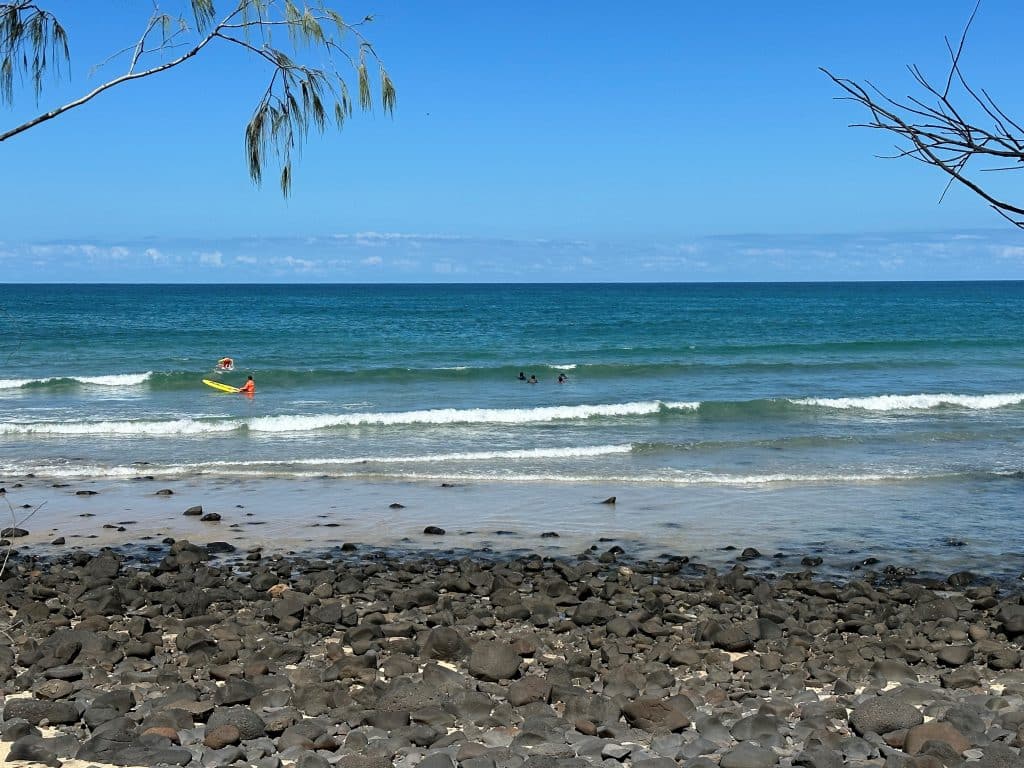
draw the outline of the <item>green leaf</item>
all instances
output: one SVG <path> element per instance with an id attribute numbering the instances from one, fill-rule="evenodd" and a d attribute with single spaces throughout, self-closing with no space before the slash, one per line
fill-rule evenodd
<path id="1" fill-rule="evenodd" d="M 216 16 L 216 12 L 213 4 L 213 0 L 191 0 L 191 6 L 197 30 L 201 32 L 205 32 L 213 22 Z"/>

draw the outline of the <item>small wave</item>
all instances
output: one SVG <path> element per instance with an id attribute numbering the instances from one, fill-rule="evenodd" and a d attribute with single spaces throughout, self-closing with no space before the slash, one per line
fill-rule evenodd
<path id="1" fill-rule="evenodd" d="M 50 381 L 50 379 L 0 379 L 0 390 L 5 389 L 13 389 L 20 388 L 32 383 L 44 383 Z"/>
<path id="2" fill-rule="evenodd" d="M 346 426 L 401 425 L 426 424 L 438 425 L 449 424 L 519 424 L 566 420 L 580 420 L 601 417 L 619 417 L 656 414 L 665 410 L 697 410 L 700 406 L 700 402 L 681 402 L 644 401 L 616 404 L 553 406 L 522 409 L 441 409 L 395 412 L 378 412 L 301 416 L 275 416 L 255 418 L 248 422 L 248 429 L 257 432 L 285 432 L 308 431 Z"/>
<path id="3" fill-rule="evenodd" d="M 153 375 L 152 370 L 142 373 L 101 375 L 97 376 L 59 376 L 29 379 L 0 379 L 0 389 L 14 389 L 26 387 L 41 387 L 68 384 L 91 385 L 109 387 L 118 387 L 137 386 L 150 380 Z"/>
<path id="4" fill-rule="evenodd" d="M 498 460 L 529 460 L 555 458 L 586 458 L 630 453 L 633 447 L 630 443 L 615 445 L 585 446 L 554 448 L 518 449 L 502 451 L 459 452 L 410 456 L 382 456 L 281 460 L 215 461 L 177 466 L 190 469 L 200 469 L 204 467 L 223 467 L 276 466 L 297 465 L 328 466 L 333 465 L 406 464 Z"/>
<path id="5" fill-rule="evenodd" d="M 972 395 L 946 394 L 884 395 L 850 398 L 807 398 L 789 400 L 794 404 L 815 406 L 842 410 L 853 409 L 882 412 L 889 411 L 924 410 L 948 406 L 957 406 L 975 410 L 986 410 L 1024 403 L 1024 392 L 1004 394 Z"/>
<path id="6" fill-rule="evenodd" d="M 164 421 L 116 421 L 68 422 L 0 423 L 0 434 L 41 435 L 99 435 L 154 436 L 194 435 L 198 434 L 233 431 L 243 426 L 243 422 L 235 421 L 205 421 L 190 419 L 177 419 Z"/>
<path id="7" fill-rule="evenodd" d="M 520 409 L 444 409 L 392 412 L 362 412 L 342 414 L 282 415 L 239 420 L 198 419 L 62 422 L 0 423 L 0 434 L 79 435 L 195 435 L 207 433 L 220 433 L 243 429 L 258 433 L 306 432 L 340 427 L 469 424 L 522 424 L 569 420 L 579 420 L 649 415 L 672 411 L 696 411 L 700 406 L 700 402 L 676 402 L 646 401 L 614 404 L 554 406 Z"/>
<path id="8" fill-rule="evenodd" d="M 730 474 L 675 470 L 635 473 L 525 472 L 492 467 L 478 471 L 411 471 L 374 469 L 375 465 L 430 463 L 496 459 L 582 457 L 629 452 L 630 445 L 528 451 L 486 452 L 424 456 L 286 460 L 218 461 L 166 465 L 122 466 L 75 465 L 43 466 L 0 466 L 0 470 L 18 473 L 31 472 L 38 477 L 127 479 L 141 475 L 168 478 L 200 475 L 260 479 L 298 479 L 321 478 L 387 481 L 490 483 L 617 484 L 687 487 L 726 487 L 749 488 L 791 485 L 848 485 L 911 482 L 944 481 L 973 477 L 1019 478 L 1019 473 L 965 472 L 922 473 L 908 470 L 887 472 Z M 350 468 L 357 464 L 367 466 L 365 470 Z"/>
<path id="9" fill-rule="evenodd" d="M 152 370 L 139 374 L 122 374 L 95 376 L 71 377 L 74 380 L 84 384 L 107 386 L 136 386 L 145 382 L 151 378 L 153 374 Z"/>
<path id="10" fill-rule="evenodd" d="M 121 478 L 147 474 L 163 476 L 173 476 L 198 473 L 251 474 L 283 475 L 296 474 L 290 467 L 376 465 L 404 465 L 459 462 L 592 458 L 611 455 L 631 453 L 632 444 L 609 445 L 446 453 L 405 456 L 380 456 L 246 460 L 218 460 L 167 465 L 123 466 L 106 466 L 75 464 L 40 466 L 0 466 L 0 470 L 21 474 L 29 473 L 57 477 L 104 477 Z M 276 468 L 269 472 L 250 472 L 260 468 Z"/>
<path id="11" fill-rule="evenodd" d="M 577 368 L 577 364 L 548 364 L 547 367 L 558 370 L 573 370 Z"/>
<path id="12" fill-rule="evenodd" d="M 761 475 L 730 475 L 699 472 L 667 472 L 656 474 L 595 475 L 555 473 L 510 473 L 492 472 L 470 473 L 431 473 L 399 472 L 379 476 L 350 473 L 339 473 L 332 476 L 340 478 L 393 479 L 419 481 L 492 482 L 535 483 L 615 483 L 649 485 L 738 487 L 751 487 L 792 484 L 797 485 L 870 484 L 892 482 L 942 480 L 962 476 L 960 474 L 875 473 L 825 474 L 791 474 L 781 473 Z M 310 477 L 319 476 L 314 473 L 298 473 L 294 476 Z"/>

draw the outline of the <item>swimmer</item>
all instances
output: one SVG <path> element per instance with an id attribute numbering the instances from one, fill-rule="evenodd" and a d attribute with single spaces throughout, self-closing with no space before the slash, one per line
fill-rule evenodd
<path id="1" fill-rule="evenodd" d="M 531 375 L 529 378 L 528 383 L 534 384 L 538 383 L 538 380 L 535 375 Z"/>

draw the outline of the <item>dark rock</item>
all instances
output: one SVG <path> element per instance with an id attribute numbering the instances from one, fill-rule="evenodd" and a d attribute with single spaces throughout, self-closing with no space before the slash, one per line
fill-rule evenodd
<path id="1" fill-rule="evenodd" d="M 243 706 L 219 707 L 212 712 L 207 723 L 208 728 L 216 728 L 222 725 L 232 725 L 237 728 L 243 740 L 258 738 L 265 734 L 265 723 L 251 708 Z"/>
<path id="2" fill-rule="evenodd" d="M 933 721 L 915 726 L 909 730 L 904 741 L 903 750 L 909 754 L 918 754 L 926 742 L 938 741 L 949 745 L 958 756 L 972 746 L 961 732 L 951 724 L 946 722 Z"/>
<path id="3" fill-rule="evenodd" d="M 690 725 L 690 718 L 669 700 L 647 699 L 642 698 L 627 703 L 622 707 L 623 714 L 630 725 L 652 733 L 678 732 Z"/>
<path id="4" fill-rule="evenodd" d="M 82 744 L 75 757 L 79 760 L 123 766 L 187 765 L 192 759 L 190 750 L 169 746 L 165 747 L 151 746 L 136 740 L 135 736 L 129 732 L 116 730 L 102 733 L 95 732 L 93 736 Z"/>
<path id="5" fill-rule="evenodd" d="M 201 516 L 203 513 L 203 507 L 200 505 L 195 505 L 185 510 L 183 514 L 185 516 Z"/>
<path id="6" fill-rule="evenodd" d="M 983 748 L 983 755 L 981 759 L 968 765 L 972 768 L 1020 768 L 1024 762 L 1023 757 L 1005 744 L 993 743 Z"/>
<path id="7" fill-rule="evenodd" d="M 23 719 L 32 724 L 37 725 L 45 720 L 52 724 L 69 724 L 76 723 L 79 718 L 78 712 L 72 703 L 61 701 L 46 701 L 34 699 L 6 699 L 3 714 L 4 721 L 18 718 Z"/>
<path id="8" fill-rule="evenodd" d="M 424 528 L 423 533 L 429 535 L 445 535 L 446 530 L 437 526 L 429 525 Z"/>
<path id="9" fill-rule="evenodd" d="M 453 627 L 434 627 L 428 634 L 421 650 L 421 655 L 426 658 L 450 661 L 456 661 L 465 657 L 469 652 L 469 646 L 461 634 Z"/>
<path id="10" fill-rule="evenodd" d="M 611 496 L 600 502 L 602 504 L 607 504 L 614 505 L 616 502 L 616 496 Z"/>
<path id="11" fill-rule="evenodd" d="M 947 666 L 954 667 L 958 667 L 971 661 L 974 654 L 973 648 L 968 645 L 959 645 L 955 646 L 948 646 L 940 649 L 936 655 L 938 661 Z"/>
<path id="12" fill-rule="evenodd" d="M 894 695 L 882 695 L 868 700 L 855 707 L 849 718 L 851 724 L 857 734 L 875 733 L 883 735 L 892 731 L 911 728 L 923 722 L 923 715 L 912 705 Z"/>
<path id="13" fill-rule="evenodd" d="M 773 750 L 761 747 L 749 742 L 742 742 L 736 747 L 723 754 L 719 763 L 722 768 L 770 768 L 778 763 L 778 756 Z"/>
<path id="14" fill-rule="evenodd" d="M 841 754 L 818 744 L 809 747 L 795 757 L 792 764 L 804 768 L 843 768 L 844 764 L 844 759 Z"/>
<path id="15" fill-rule="evenodd" d="M 532 702 L 539 702 L 546 703 L 550 700 L 551 684 L 546 679 L 533 675 L 529 675 L 513 682 L 509 687 L 507 695 L 509 703 L 516 708 Z"/>
<path id="16" fill-rule="evenodd" d="M 505 642 L 481 640 L 473 644 L 468 663 L 468 669 L 470 674 L 477 678 L 494 682 L 515 677 L 518 673 L 520 658 L 512 646 Z"/>
<path id="17" fill-rule="evenodd" d="M 29 531 L 16 527 L 7 527 L 0 530 L 0 536 L 7 538 L 15 538 L 24 537 L 29 535 Z"/>
<path id="18" fill-rule="evenodd" d="M 55 768 L 59 768 L 63 765 L 55 753 L 45 746 L 37 736 L 24 736 L 12 744 L 6 761 L 24 760 L 43 764 Z"/>
<path id="19" fill-rule="evenodd" d="M 216 522 L 222 519 L 220 514 L 215 512 L 211 512 L 203 515 L 200 519 L 201 522 Z"/>
<path id="20" fill-rule="evenodd" d="M 236 744 L 242 739 L 242 735 L 237 728 L 227 722 L 223 725 L 219 725 L 213 728 L 207 727 L 206 734 L 203 738 L 203 744 L 213 750 L 220 750 L 232 744 Z"/>

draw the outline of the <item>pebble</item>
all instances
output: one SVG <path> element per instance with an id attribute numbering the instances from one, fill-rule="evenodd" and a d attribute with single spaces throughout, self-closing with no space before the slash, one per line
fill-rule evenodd
<path id="1" fill-rule="evenodd" d="M 722 574 L 681 560 L 631 561 L 621 547 L 560 560 L 531 554 L 494 560 L 455 554 L 391 556 L 363 547 L 320 556 L 237 550 L 225 541 L 201 546 L 171 539 L 134 551 L 13 552 L 2 584 L 14 621 L 0 650 L 0 683 L 7 693 L 0 730 L 19 758 L 56 766 L 65 758 L 112 764 L 323 768 L 565 766 L 736 768 L 949 765 L 967 757 L 983 768 L 1021 765 L 1024 701 L 1022 598 L 975 580 L 953 592 L 950 582 L 917 583 L 909 572 L 831 583 L 804 572 L 755 575 L 740 565 Z M 57 739 L 42 739 L 37 723 L 57 728 Z M 744 548 L 736 559 L 761 558 L 754 548 Z"/>

